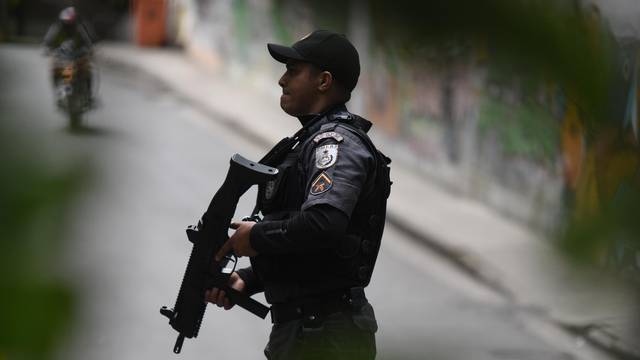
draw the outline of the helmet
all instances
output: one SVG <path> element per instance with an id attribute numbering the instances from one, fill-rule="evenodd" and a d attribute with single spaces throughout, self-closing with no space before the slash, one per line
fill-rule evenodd
<path id="1" fill-rule="evenodd" d="M 63 22 L 65 24 L 73 24 L 76 22 L 77 14 L 75 8 L 72 6 L 66 8 L 60 12 L 59 16 L 59 20 Z"/>

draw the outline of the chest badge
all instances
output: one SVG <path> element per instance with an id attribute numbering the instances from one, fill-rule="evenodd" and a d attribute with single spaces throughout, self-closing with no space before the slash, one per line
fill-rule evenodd
<path id="1" fill-rule="evenodd" d="M 337 160 L 338 152 L 338 144 L 330 144 L 328 145 L 319 146 L 316 150 L 316 167 L 319 169 L 323 169 L 328 168 L 335 164 Z"/>
<path id="2" fill-rule="evenodd" d="M 323 171 L 313 182 L 311 186 L 310 195 L 318 195 L 323 193 L 331 189 L 333 182 L 330 176 Z"/>

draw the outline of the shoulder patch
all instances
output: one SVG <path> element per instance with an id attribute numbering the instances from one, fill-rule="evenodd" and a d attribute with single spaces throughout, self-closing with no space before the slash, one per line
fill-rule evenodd
<path id="1" fill-rule="evenodd" d="M 317 178 L 313 181 L 311 186 L 310 193 L 312 195 L 318 195 L 323 193 L 331 189 L 333 181 L 330 176 L 323 171 L 323 172 L 319 174 Z"/>
<path id="2" fill-rule="evenodd" d="M 316 148 L 316 160 L 315 164 L 318 169 L 323 169 L 328 168 L 335 164 L 337 160 L 338 154 L 338 144 L 330 144 L 326 145 L 320 146 Z"/>
<path id="3" fill-rule="evenodd" d="M 335 114 L 332 116 L 332 120 L 339 120 L 344 121 L 351 120 L 352 118 L 351 114 L 342 112 L 344 113 L 341 113 Z"/>
<path id="4" fill-rule="evenodd" d="M 344 140 L 343 136 L 333 131 L 329 131 L 331 132 L 325 132 L 318 135 L 312 140 L 316 143 L 317 143 L 324 139 L 331 138 L 335 139 L 337 142 L 341 142 Z"/>

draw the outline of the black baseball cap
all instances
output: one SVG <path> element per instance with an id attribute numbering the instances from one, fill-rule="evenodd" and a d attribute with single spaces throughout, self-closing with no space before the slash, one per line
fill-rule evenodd
<path id="1" fill-rule="evenodd" d="M 311 63 L 326 71 L 330 72 L 334 78 L 351 91 L 355 88 L 360 72 L 359 56 L 356 49 L 344 35 L 325 30 L 318 30 L 309 34 L 293 44 L 291 47 L 287 46 L 269 43 L 267 46 L 269 52 L 274 59 L 285 64 L 289 60 L 297 60 Z"/>

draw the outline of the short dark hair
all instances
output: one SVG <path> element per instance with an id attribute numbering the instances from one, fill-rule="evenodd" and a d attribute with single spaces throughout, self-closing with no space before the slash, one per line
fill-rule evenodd
<path id="1" fill-rule="evenodd" d="M 351 98 L 351 91 L 339 80 L 332 74 L 333 82 L 333 86 L 337 91 L 340 98 L 340 101 L 344 103 L 348 102 Z M 324 69 L 310 62 L 311 66 L 310 72 L 312 76 L 316 76 L 325 71 L 332 72 L 329 70 Z"/>

